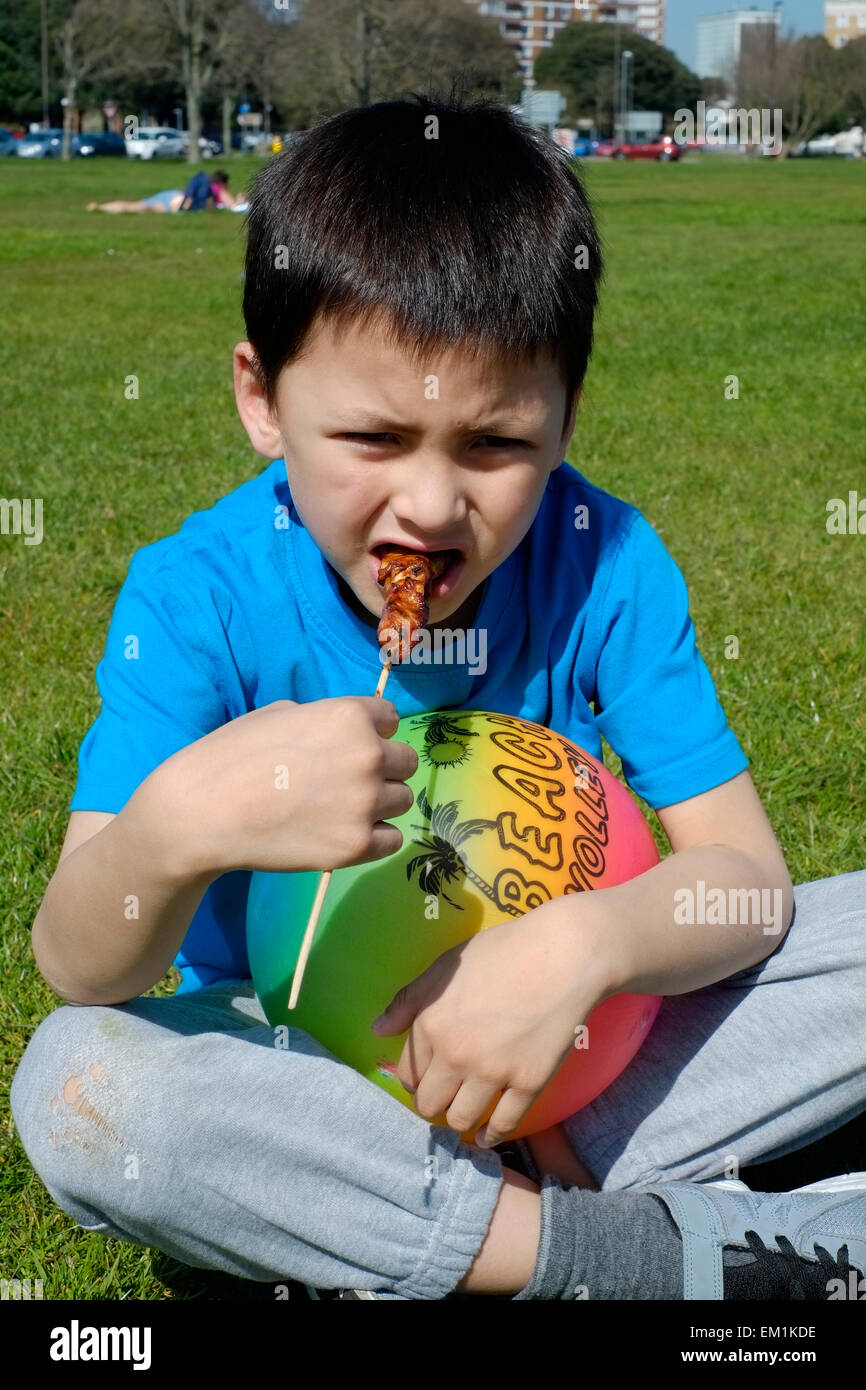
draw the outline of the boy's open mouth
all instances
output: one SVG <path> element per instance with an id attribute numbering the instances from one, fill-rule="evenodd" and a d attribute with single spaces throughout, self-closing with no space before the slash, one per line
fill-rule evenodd
<path id="1" fill-rule="evenodd" d="M 403 551 L 407 554 L 417 554 L 445 556 L 449 563 L 443 572 L 432 584 L 429 593 L 431 599 L 443 597 L 455 587 L 465 567 L 466 561 L 462 551 L 456 548 L 446 548 L 430 550 L 398 542 L 382 541 L 370 553 L 370 561 L 374 579 L 378 584 L 378 574 L 382 556 L 389 550 Z"/>

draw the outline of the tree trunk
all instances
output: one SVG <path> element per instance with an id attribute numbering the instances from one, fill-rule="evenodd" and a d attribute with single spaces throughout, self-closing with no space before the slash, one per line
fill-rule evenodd
<path id="1" fill-rule="evenodd" d="M 67 161 L 71 160 L 71 138 L 75 106 L 76 82 L 67 79 L 64 90 L 64 94 L 66 98 L 66 104 L 63 108 L 63 132 L 61 146 L 61 161 Z"/>
<path id="2" fill-rule="evenodd" d="M 223 93 L 221 105 L 222 139 L 224 157 L 232 154 L 232 147 L 231 143 L 232 133 L 231 120 L 234 107 L 234 101 L 231 95 Z"/>
<path id="3" fill-rule="evenodd" d="M 196 16 L 191 24 L 190 31 L 185 37 L 183 65 L 186 91 L 188 136 L 187 157 L 188 164 L 197 164 L 200 158 L 199 141 L 201 128 L 202 73 L 201 68 L 203 37 L 203 22 L 200 16 Z"/>
<path id="4" fill-rule="evenodd" d="M 360 69 L 358 93 L 358 105 L 363 107 L 370 105 L 371 91 L 370 58 L 370 18 L 368 9 L 367 0 L 360 0 L 357 18 L 358 26 Z"/>
<path id="5" fill-rule="evenodd" d="M 201 124 L 200 111 L 200 101 L 201 95 L 196 73 L 195 77 L 191 77 L 186 89 L 188 134 L 187 161 L 190 165 L 198 163 L 200 158 L 199 141 Z"/>

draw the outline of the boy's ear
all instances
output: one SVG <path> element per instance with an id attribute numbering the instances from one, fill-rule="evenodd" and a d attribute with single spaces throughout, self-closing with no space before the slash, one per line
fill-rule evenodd
<path id="1" fill-rule="evenodd" d="M 247 341 L 236 344 L 233 354 L 233 374 L 236 403 L 240 417 L 254 450 L 271 461 L 284 457 L 284 448 L 278 418 L 269 411 L 264 391 L 254 368 L 256 356 L 252 345 Z"/>

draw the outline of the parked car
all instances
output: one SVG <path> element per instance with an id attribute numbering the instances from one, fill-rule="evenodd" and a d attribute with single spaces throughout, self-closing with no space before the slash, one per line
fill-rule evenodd
<path id="1" fill-rule="evenodd" d="M 839 133 L 836 137 L 836 143 L 835 148 L 837 156 L 853 158 L 862 158 L 866 149 L 866 134 L 863 127 L 858 125 Z"/>
<path id="2" fill-rule="evenodd" d="M 271 144 L 273 137 L 269 134 L 256 130 L 243 130 L 241 134 L 242 140 L 242 149 L 246 152 L 263 154 L 270 151 Z"/>
<path id="3" fill-rule="evenodd" d="M 185 154 L 186 144 L 183 133 L 168 127 L 140 127 L 136 137 L 130 137 L 125 140 L 127 157 L 149 159 L 161 157 L 181 157 Z"/>
<path id="4" fill-rule="evenodd" d="M 58 128 L 48 128 L 27 134 L 17 141 L 16 155 L 23 158 L 60 158 L 61 150 L 63 131 Z"/>
<path id="5" fill-rule="evenodd" d="M 20 142 L 13 133 L 5 129 L 0 129 L 0 157 L 7 156 L 13 156 L 17 154 L 17 149 Z"/>
<path id="6" fill-rule="evenodd" d="M 598 157 L 607 158 L 612 157 L 617 147 L 616 143 L 610 139 L 604 139 L 597 142 L 597 146 L 594 153 Z"/>
<path id="7" fill-rule="evenodd" d="M 264 148 L 269 138 L 260 132 L 247 132 L 239 129 L 232 132 L 231 145 L 232 151 L 249 152 L 257 148 Z M 201 156 L 205 159 L 222 154 L 225 149 L 221 133 L 212 128 L 203 131 L 199 141 Z M 184 150 L 188 149 L 188 132 L 182 132 L 184 139 Z"/>
<path id="8" fill-rule="evenodd" d="M 204 157 L 216 156 L 223 153 L 224 146 L 221 134 L 213 128 L 210 128 L 202 131 L 199 143 Z M 238 141 L 236 148 L 239 148 L 240 141 Z M 207 146 L 207 153 L 204 151 Z"/>
<path id="9" fill-rule="evenodd" d="M 797 157 L 823 157 L 827 156 L 860 157 L 864 151 L 864 132 L 862 127 L 855 126 L 848 130 L 834 134 L 824 134 L 817 136 L 806 142 L 801 142 L 793 152 Z"/>
<path id="10" fill-rule="evenodd" d="M 661 162 L 676 161 L 682 157 L 683 151 L 671 136 L 667 135 L 644 141 L 617 142 L 613 151 L 613 158 L 620 160 L 629 159 L 653 159 Z"/>
<path id="11" fill-rule="evenodd" d="M 78 134 L 73 136 L 71 142 L 71 153 L 76 156 L 84 157 L 105 156 L 127 157 L 127 143 L 121 135 L 110 132 L 100 132 L 89 134 Z"/>
<path id="12" fill-rule="evenodd" d="M 806 143 L 806 151 L 809 156 L 816 156 L 835 155 L 836 151 L 836 136 L 833 134 L 824 134 L 813 138 Z"/>
<path id="13" fill-rule="evenodd" d="M 600 144 L 599 140 L 585 137 L 580 137 L 575 140 L 572 153 L 574 157 L 580 158 L 589 157 L 597 154 Z"/>
<path id="14" fill-rule="evenodd" d="M 217 136 L 210 134 L 200 134 L 198 142 L 199 154 L 201 159 L 208 159 L 222 152 L 222 140 Z M 189 131 L 176 132 L 182 140 L 184 156 L 188 152 L 189 144 Z"/>

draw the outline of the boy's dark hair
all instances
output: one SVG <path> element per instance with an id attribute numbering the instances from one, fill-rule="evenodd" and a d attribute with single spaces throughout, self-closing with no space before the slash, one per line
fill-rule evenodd
<path id="1" fill-rule="evenodd" d="M 230 176 L 229 173 L 223 170 L 216 170 L 213 175 L 213 181 L 217 182 L 224 186 L 228 185 Z"/>
<path id="2" fill-rule="evenodd" d="M 588 200 L 564 150 L 489 96 L 471 102 L 412 93 L 411 97 L 347 110 L 302 133 L 257 176 L 250 199 L 243 308 L 247 337 L 256 352 L 258 377 L 272 409 L 280 370 L 298 355 L 317 314 L 345 321 L 384 321 L 389 336 L 418 361 L 432 350 L 459 346 L 468 351 L 534 361 L 538 351 L 550 351 L 559 365 L 567 388 L 565 426 L 575 390 L 582 384 L 590 357 L 602 259 L 600 241 Z"/>

